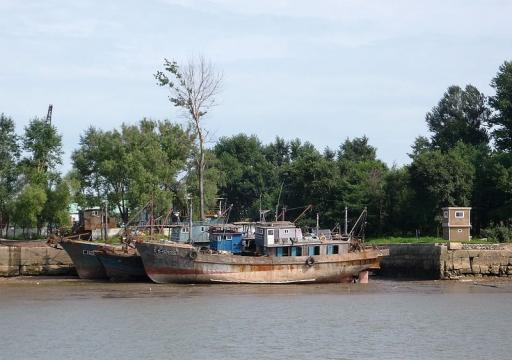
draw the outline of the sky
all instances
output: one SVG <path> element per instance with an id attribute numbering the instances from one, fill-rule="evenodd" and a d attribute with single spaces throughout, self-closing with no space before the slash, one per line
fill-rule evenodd
<path id="1" fill-rule="evenodd" d="M 255 134 L 266 144 L 278 137 L 312 142 L 321 152 L 326 148 L 337 149 L 345 139 L 366 135 L 377 150 L 377 156 L 391 166 L 408 164 L 411 144 L 417 136 L 428 134 L 424 115 L 435 106 L 449 86 L 472 84 L 488 96 L 493 94 L 490 82 L 503 62 L 512 58 L 512 0 L 431 0 L 427 1 L 303 0 L 152 0 L 138 1 L 0 0 L 0 112 L 12 117 L 20 134 L 31 119 L 45 116 L 49 104 L 53 104 L 53 123 L 63 136 L 64 154 L 63 170 L 70 169 L 70 153 L 78 147 L 80 136 L 91 125 L 108 131 L 125 123 L 134 124 L 144 117 L 184 122 L 185 118 L 169 103 L 167 90 L 156 85 L 153 74 L 161 69 L 164 57 L 182 62 L 201 55 L 211 60 L 223 75 L 223 90 L 218 99 L 218 103 L 205 120 L 205 126 L 212 135 L 212 143 L 221 137 L 240 133 Z"/>

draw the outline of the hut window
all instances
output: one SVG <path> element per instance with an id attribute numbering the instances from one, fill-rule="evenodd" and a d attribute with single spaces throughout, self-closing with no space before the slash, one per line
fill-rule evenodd
<path id="1" fill-rule="evenodd" d="M 464 212 L 462 211 L 456 211 L 455 213 L 455 217 L 458 218 L 464 218 Z"/>
<path id="2" fill-rule="evenodd" d="M 339 254 L 339 245 L 333 245 L 332 250 L 332 254 Z"/>

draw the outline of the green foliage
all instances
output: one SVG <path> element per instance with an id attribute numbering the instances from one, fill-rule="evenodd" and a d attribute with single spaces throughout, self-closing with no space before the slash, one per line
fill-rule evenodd
<path id="1" fill-rule="evenodd" d="M 453 149 L 445 153 L 438 150 L 427 151 L 414 156 L 412 164 L 409 166 L 410 184 L 415 193 L 416 212 L 419 228 L 433 231 L 434 219 L 442 207 L 449 206 L 470 206 L 473 189 L 475 170 L 472 147 L 459 142 Z"/>
<path id="2" fill-rule="evenodd" d="M 490 124 L 494 126 L 493 135 L 497 148 L 502 151 L 507 152 L 511 152 L 512 146 L 512 62 L 506 60 L 500 67 L 496 77 L 492 79 L 491 86 L 495 89 L 496 93 L 495 96 L 490 97 L 489 102 L 495 111 L 494 115 L 490 120 Z"/>
<path id="3" fill-rule="evenodd" d="M 46 173 L 48 171 L 54 170 L 56 166 L 62 163 L 62 137 L 57 133 L 57 129 L 52 125 L 46 122 L 46 120 L 34 118 L 25 129 L 25 133 L 23 137 L 23 148 L 29 155 L 25 160 L 25 165 L 29 175 L 36 176 Z"/>
<path id="4" fill-rule="evenodd" d="M 27 185 L 17 197 L 14 203 L 13 219 L 16 224 L 24 229 L 29 228 L 34 228 L 38 223 L 38 219 L 45 206 L 47 199 L 47 195 L 44 189 L 37 185 Z"/>
<path id="5" fill-rule="evenodd" d="M 512 241 L 512 227 L 504 225 L 503 223 L 497 224 L 491 223 L 488 228 L 482 229 L 481 234 L 484 237 L 488 239 L 488 241 L 497 242 L 503 243 Z"/>
<path id="6" fill-rule="evenodd" d="M 41 221 L 47 224 L 50 231 L 63 226 L 70 225 L 70 221 L 68 208 L 71 198 L 70 190 L 67 182 L 59 179 L 54 187 L 46 189 L 46 201 L 41 213 Z"/>
<path id="7" fill-rule="evenodd" d="M 80 139 L 80 148 L 73 153 L 72 158 L 74 167 L 73 176 L 80 183 L 79 192 L 75 194 L 75 198 L 81 206 L 96 206 L 104 200 L 108 200 L 110 205 L 116 208 L 124 222 L 128 221 L 129 215 L 153 199 L 158 206 L 158 213 L 167 211 L 172 202 L 172 197 L 178 193 L 177 175 L 185 169 L 191 146 L 191 138 L 179 125 L 173 124 L 168 121 L 155 121 L 144 119 L 137 125 L 130 126 L 122 125 L 121 130 L 103 131 L 90 127 Z"/>
<path id="8" fill-rule="evenodd" d="M 420 237 L 393 237 L 371 238 L 366 240 L 367 243 L 372 244 L 378 245 L 397 244 L 412 244 L 419 243 L 423 244 L 432 243 L 442 243 L 446 242 L 444 239 L 436 237 L 426 236 Z"/>
<path id="9" fill-rule="evenodd" d="M 487 106 L 487 101 L 485 96 L 479 92 L 477 88 L 471 85 L 467 85 L 464 90 L 458 86 L 450 86 L 447 91 L 437 105 L 426 116 L 426 121 L 430 131 L 433 133 L 432 138 L 432 147 L 446 151 L 452 148 L 459 142 L 476 146 L 482 144 L 487 144 L 489 140 L 485 126 L 489 120 L 490 112 Z"/>
<path id="10" fill-rule="evenodd" d="M 12 201 L 17 189 L 17 180 L 19 171 L 17 166 L 20 154 L 20 150 L 17 136 L 15 132 L 14 120 L 0 113 L 0 228 L 9 223 L 11 205 Z"/>

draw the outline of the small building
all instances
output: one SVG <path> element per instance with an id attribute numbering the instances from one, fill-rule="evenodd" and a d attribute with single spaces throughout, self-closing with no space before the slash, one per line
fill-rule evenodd
<path id="1" fill-rule="evenodd" d="M 443 231 L 443 237 L 445 240 L 458 242 L 465 241 L 469 241 L 471 237 L 470 234 L 471 226 L 470 217 L 471 207 L 446 207 L 442 209 L 443 211 L 442 223 Z"/>

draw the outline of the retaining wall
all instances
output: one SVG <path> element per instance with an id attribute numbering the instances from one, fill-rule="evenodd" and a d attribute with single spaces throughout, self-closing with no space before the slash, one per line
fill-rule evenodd
<path id="1" fill-rule="evenodd" d="M 483 245 L 463 244 L 461 249 L 452 249 L 448 250 L 442 259 L 443 269 L 442 278 L 451 279 L 471 276 L 472 277 L 494 276 L 507 277 L 512 277 L 512 246 L 507 244 Z"/>
<path id="2" fill-rule="evenodd" d="M 65 251 L 57 249 L 44 245 L 37 246 L 5 245 L 0 245 L 0 276 L 38 275 L 69 275 L 76 274 L 73 263 Z"/>
<path id="3" fill-rule="evenodd" d="M 486 245 L 460 244 L 449 249 L 446 244 L 398 244 L 385 246 L 390 250 L 390 255 L 381 259 L 381 269 L 376 272 L 379 276 L 394 278 L 423 279 L 457 279 L 465 277 L 478 277 L 489 276 L 512 277 L 512 246 L 507 244 L 492 244 Z"/>
<path id="4" fill-rule="evenodd" d="M 381 269 L 377 271 L 377 274 L 386 277 L 397 278 L 420 279 L 440 279 L 442 271 L 441 255 L 443 248 L 435 244 L 397 244 L 384 246 L 389 249 L 389 256 L 383 257 L 380 263 Z"/>

